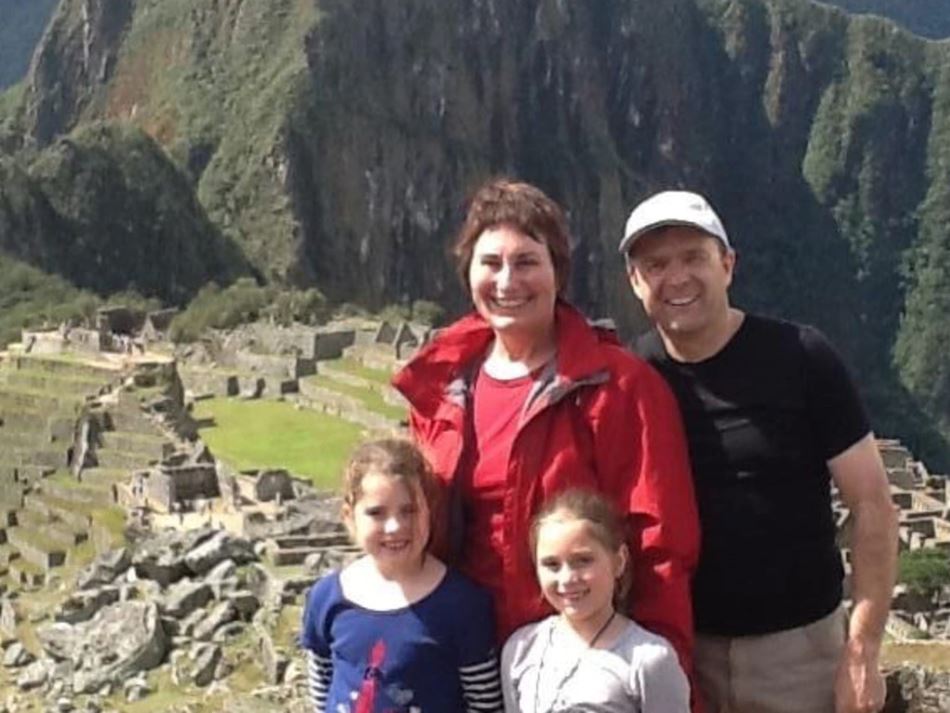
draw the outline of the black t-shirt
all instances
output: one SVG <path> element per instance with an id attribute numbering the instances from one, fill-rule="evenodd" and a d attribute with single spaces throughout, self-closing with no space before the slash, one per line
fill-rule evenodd
<path id="1" fill-rule="evenodd" d="M 867 416 L 842 361 L 821 333 L 810 327 L 749 315 L 728 344 L 715 356 L 697 363 L 679 363 L 669 356 L 655 330 L 637 340 L 636 350 L 664 375 L 678 399 L 685 423 L 702 528 L 702 550 L 693 588 L 696 629 L 702 633 L 732 636 L 769 633 L 810 623 L 831 612 L 841 601 L 842 564 L 835 540 L 827 462 L 870 432 Z"/>

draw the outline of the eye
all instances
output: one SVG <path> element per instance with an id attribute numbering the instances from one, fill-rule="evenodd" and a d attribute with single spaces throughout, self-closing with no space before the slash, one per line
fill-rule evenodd
<path id="1" fill-rule="evenodd" d="M 400 513 L 405 516 L 414 515 L 418 511 L 418 507 L 413 503 L 400 506 Z"/>
<path id="2" fill-rule="evenodd" d="M 688 265 L 698 265 L 703 264 L 706 260 L 706 253 L 702 251 L 696 250 L 687 253 L 684 260 Z"/>
<path id="3" fill-rule="evenodd" d="M 364 509 L 364 514 L 371 518 L 378 518 L 384 515 L 384 509 L 379 506 L 369 506 Z"/>
<path id="4" fill-rule="evenodd" d="M 518 258 L 515 263 L 516 267 L 524 268 L 528 268 L 533 267 L 539 264 L 539 260 L 537 256 L 531 255 L 526 255 Z"/>
<path id="5" fill-rule="evenodd" d="M 560 563 L 557 559 L 549 558 L 542 558 L 539 563 L 542 568 L 548 571 L 556 571 L 560 568 Z"/>
<path id="6" fill-rule="evenodd" d="M 576 567 L 581 568 L 586 567 L 593 563 L 594 559 L 593 555 L 589 554 L 581 554 L 572 558 L 572 565 Z"/>
<path id="7" fill-rule="evenodd" d="M 478 264 L 492 269 L 499 269 L 501 265 L 501 259 L 494 255 L 483 255 L 479 257 Z"/>
<path id="8" fill-rule="evenodd" d="M 639 261 L 639 267 L 644 274 L 651 275 L 655 275 L 660 273 L 664 269 L 665 265 L 663 261 L 656 259 L 647 259 Z"/>

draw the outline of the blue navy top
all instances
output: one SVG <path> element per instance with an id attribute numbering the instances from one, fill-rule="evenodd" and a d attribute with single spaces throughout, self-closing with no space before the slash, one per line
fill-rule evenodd
<path id="1" fill-rule="evenodd" d="M 495 628 L 490 594 L 460 574 L 448 569 L 441 582 L 426 596 L 407 607 L 385 611 L 369 610 L 345 598 L 337 571 L 316 582 L 307 596 L 300 642 L 310 653 L 310 693 L 316 710 L 337 713 L 447 713 L 457 711 L 499 711 L 503 710 L 494 637 Z"/>

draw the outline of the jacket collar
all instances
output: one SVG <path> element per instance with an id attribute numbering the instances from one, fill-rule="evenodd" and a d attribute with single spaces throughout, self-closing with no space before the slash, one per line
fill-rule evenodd
<path id="1" fill-rule="evenodd" d="M 393 379 L 393 384 L 421 414 L 433 415 L 441 403 L 448 399 L 460 406 L 464 405 L 465 386 L 470 380 L 469 375 L 486 353 L 495 336 L 487 322 L 476 312 L 472 312 L 438 333 Z M 555 374 L 549 375 L 558 390 L 569 391 L 575 382 L 596 379 L 608 366 L 603 351 L 597 345 L 604 343 L 619 344 L 614 333 L 592 327 L 578 310 L 566 302 L 558 300 L 555 309 L 557 352 Z"/>

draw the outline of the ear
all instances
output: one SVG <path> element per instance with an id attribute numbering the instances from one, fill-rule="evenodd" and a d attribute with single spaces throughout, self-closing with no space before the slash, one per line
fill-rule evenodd
<path id="1" fill-rule="evenodd" d="M 732 282 L 735 269 L 737 262 L 737 253 L 732 249 L 726 249 L 722 254 L 721 258 L 723 266 L 727 276 L 726 287 L 730 286 Z"/>
<path id="2" fill-rule="evenodd" d="M 629 563 L 629 550 L 626 544 L 622 544 L 617 550 L 614 574 L 615 579 L 619 579 L 623 575 L 627 568 Z"/>
<path id="3" fill-rule="evenodd" d="M 341 519 L 351 539 L 355 539 L 354 515 L 352 506 L 348 503 L 344 503 L 341 508 Z"/>
<path id="4" fill-rule="evenodd" d="M 632 261 L 628 256 L 627 261 L 627 273 L 629 282 L 634 293 L 638 299 L 643 300 L 642 290 L 643 288 L 643 283 L 636 267 Z"/>

